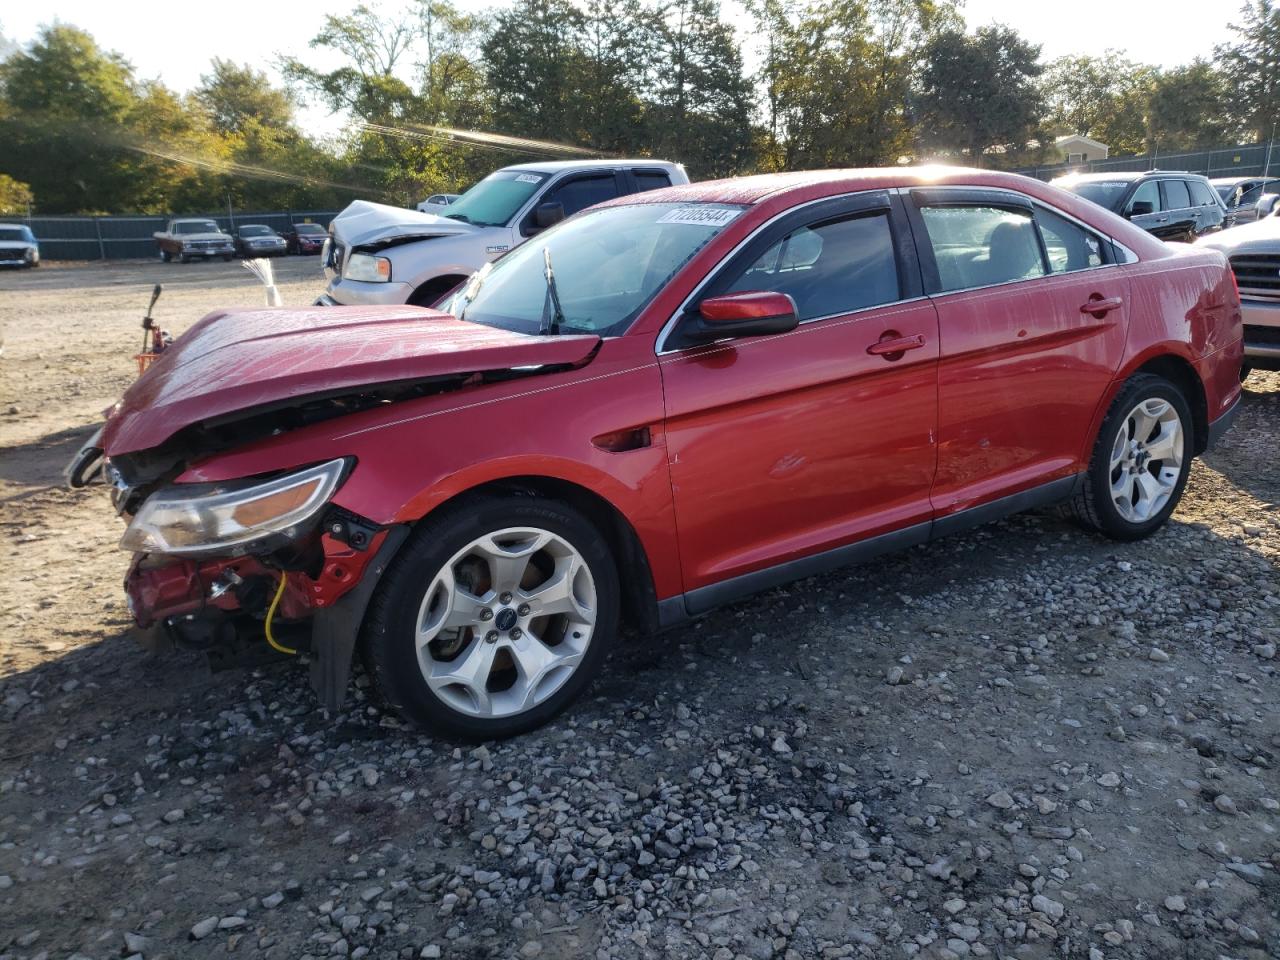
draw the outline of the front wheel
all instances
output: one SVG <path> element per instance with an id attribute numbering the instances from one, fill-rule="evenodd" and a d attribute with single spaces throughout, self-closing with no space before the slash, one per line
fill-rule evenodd
<path id="1" fill-rule="evenodd" d="M 1239 377 L 1241 383 L 1245 382 L 1252 371 L 1252 367 L 1247 364 L 1242 364 Z"/>
<path id="2" fill-rule="evenodd" d="M 1112 538 L 1129 541 L 1149 536 L 1165 523 L 1180 501 L 1189 473 L 1194 448 L 1192 419 L 1186 399 L 1177 387 L 1160 376 L 1141 373 L 1130 380 L 1113 402 L 1094 446 L 1088 473 L 1070 503 L 1071 510 L 1081 523 Z"/>
<path id="3" fill-rule="evenodd" d="M 615 637 L 619 613 L 619 588 L 616 567 L 600 532 L 576 510 L 560 502 L 529 496 L 476 496 L 448 506 L 419 525 L 377 590 L 362 632 L 366 659 L 379 693 L 388 704 L 417 723 L 460 739 L 477 740 L 509 737 L 543 725 L 576 698 L 598 672 Z"/>
<path id="4" fill-rule="evenodd" d="M 159 258 L 162 263 L 168 263 L 172 260 L 172 256 L 170 252 L 162 249 L 159 252 Z"/>

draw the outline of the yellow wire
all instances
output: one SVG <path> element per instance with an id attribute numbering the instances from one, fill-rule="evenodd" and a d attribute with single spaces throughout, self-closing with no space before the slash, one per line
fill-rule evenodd
<path id="1" fill-rule="evenodd" d="M 296 655 L 298 650 L 283 646 L 274 637 L 272 630 L 272 621 L 285 589 L 286 577 L 282 571 L 276 592 L 267 612 L 265 623 L 265 634 L 268 644 L 277 651 L 285 654 Z"/>

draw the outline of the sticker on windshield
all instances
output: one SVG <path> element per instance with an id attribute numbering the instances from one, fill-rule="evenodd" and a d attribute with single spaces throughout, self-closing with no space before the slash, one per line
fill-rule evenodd
<path id="1" fill-rule="evenodd" d="M 538 184 L 543 179 L 541 176 L 532 174 L 520 174 L 515 177 L 515 182 L 530 183 Z"/>
<path id="2" fill-rule="evenodd" d="M 708 227 L 723 227 L 740 215 L 741 211 L 735 208 L 713 207 L 702 205 L 678 207 L 671 210 L 658 219 L 656 223 L 670 223 L 696 225 Z"/>

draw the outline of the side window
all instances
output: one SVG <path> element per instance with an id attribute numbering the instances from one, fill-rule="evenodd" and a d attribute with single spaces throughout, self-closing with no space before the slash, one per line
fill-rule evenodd
<path id="1" fill-rule="evenodd" d="M 787 293 L 795 300 L 800 320 L 836 315 L 897 300 L 900 294 L 893 240 L 887 214 L 876 214 L 810 225 L 791 232 L 767 250 L 738 277 L 724 292 L 734 292 L 754 290 Z"/>
<path id="2" fill-rule="evenodd" d="M 942 290 L 947 291 L 986 286 L 1045 275 L 1046 271 L 1034 225 L 1029 212 L 982 206 L 925 206 L 920 210 L 937 266 Z"/>
<path id="3" fill-rule="evenodd" d="M 1126 213 L 1133 214 L 1135 206 L 1140 203 L 1150 203 L 1152 212 L 1157 212 L 1162 210 L 1158 181 L 1150 180 L 1140 185 L 1130 200 L 1126 208 Z"/>
<path id="4" fill-rule="evenodd" d="M 1165 193 L 1165 210 L 1177 210 L 1186 208 L 1191 206 L 1186 180 L 1163 180 L 1163 186 Z"/>
<path id="5" fill-rule="evenodd" d="M 1038 208 L 1035 215 L 1047 253 L 1051 272 L 1056 274 L 1088 269 L 1104 265 L 1105 260 L 1103 243 L 1099 237 L 1068 220 L 1045 209 Z"/>
<path id="6" fill-rule="evenodd" d="M 1197 180 L 1188 182 L 1190 190 L 1192 203 L 1198 206 L 1216 206 L 1216 200 L 1210 186 L 1206 183 Z"/>
<path id="7" fill-rule="evenodd" d="M 636 170 L 634 174 L 638 190 L 640 192 L 663 188 L 671 185 L 668 173 L 661 171 Z"/>
<path id="8" fill-rule="evenodd" d="M 1260 183 L 1251 187 L 1242 194 L 1240 202 L 1240 206 L 1250 206 L 1255 205 L 1262 195 L 1264 186 Z"/>
<path id="9" fill-rule="evenodd" d="M 615 175 L 611 172 L 603 175 L 587 177 L 577 177 L 551 189 L 538 203 L 563 203 L 565 216 L 568 217 L 590 206 L 619 196 Z"/>

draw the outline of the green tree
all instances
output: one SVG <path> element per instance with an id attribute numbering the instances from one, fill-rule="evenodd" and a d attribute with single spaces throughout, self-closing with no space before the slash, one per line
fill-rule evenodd
<path id="1" fill-rule="evenodd" d="M 496 14 L 493 30 L 483 45 L 483 58 L 493 101 L 493 119 L 497 131 L 541 140 L 573 142 L 576 138 L 577 70 L 581 63 L 576 41 L 585 21 L 583 13 L 566 0 L 519 0 L 512 6 Z"/>
<path id="2" fill-rule="evenodd" d="M 919 61 L 922 46 L 932 30 L 955 23 L 953 7 L 919 0 L 829 0 L 799 8 L 782 0 L 762 0 L 754 9 L 766 39 L 761 80 L 770 134 L 777 145 L 766 165 L 784 168 L 889 164 L 910 151 L 912 128 L 907 109 L 911 79 Z"/>
<path id="3" fill-rule="evenodd" d="M 1216 60 L 1230 95 L 1229 102 L 1232 116 L 1241 129 L 1261 141 L 1274 138 L 1280 111 L 1280 8 L 1271 0 L 1252 0 L 1241 8 L 1239 19 L 1230 25 L 1236 39 L 1215 49 Z"/>
<path id="4" fill-rule="evenodd" d="M 19 181 L 6 174 L 0 173 L 0 215 L 25 215 L 35 201 L 34 195 L 29 185 Z"/>
<path id="5" fill-rule="evenodd" d="M 925 47 L 917 100 L 922 144 L 967 155 L 968 162 L 981 166 L 988 151 L 999 146 L 1012 156 L 1025 150 L 1030 141 L 1043 138 L 1044 103 L 1037 81 L 1044 69 L 1039 60 L 1040 47 L 1026 41 L 1015 31 L 1005 26 L 983 26 L 970 36 L 958 29 L 946 29 L 931 38 Z"/>
<path id="6" fill-rule="evenodd" d="M 648 116 L 651 143 L 654 154 L 686 162 L 694 177 L 729 176 L 751 168 L 754 140 L 751 122 L 753 107 L 751 83 L 744 72 L 742 56 L 731 27 L 721 17 L 717 0 L 673 0 L 660 23 L 656 83 Z"/>
<path id="7" fill-rule="evenodd" d="M 1153 69 L 1130 61 L 1117 51 L 1109 50 L 1100 56 L 1082 55 L 1061 57 L 1049 63 L 1041 79 L 1040 88 L 1047 106 L 1047 121 L 1057 134 L 1080 134 L 1107 144 L 1115 154 L 1143 152 L 1146 148 L 1146 111 L 1155 73 Z"/>
<path id="8" fill-rule="evenodd" d="M 1223 77 L 1209 62 L 1196 58 L 1190 65 L 1159 73 L 1155 78 L 1151 90 L 1148 108 L 1148 136 L 1153 149 L 1166 153 L 1172 150 L 1186 150 L 1215 145 L 1231 139 L 1232 127 L 1229 110 L 1229 93 Z"/>
<path id="9" fill-rule="evenodd" d="M 295 133 L 294 100 L 289 92 L 272 86 L 266 74 L 247 65 L 239 65 L 229 60 L 213 58 L 211 74 L 202 75 L 200 84 L 194 92 L 195 100 L 207 111 L 216 130 L 223 135 L 243 134 L 249 125 Z"/>

